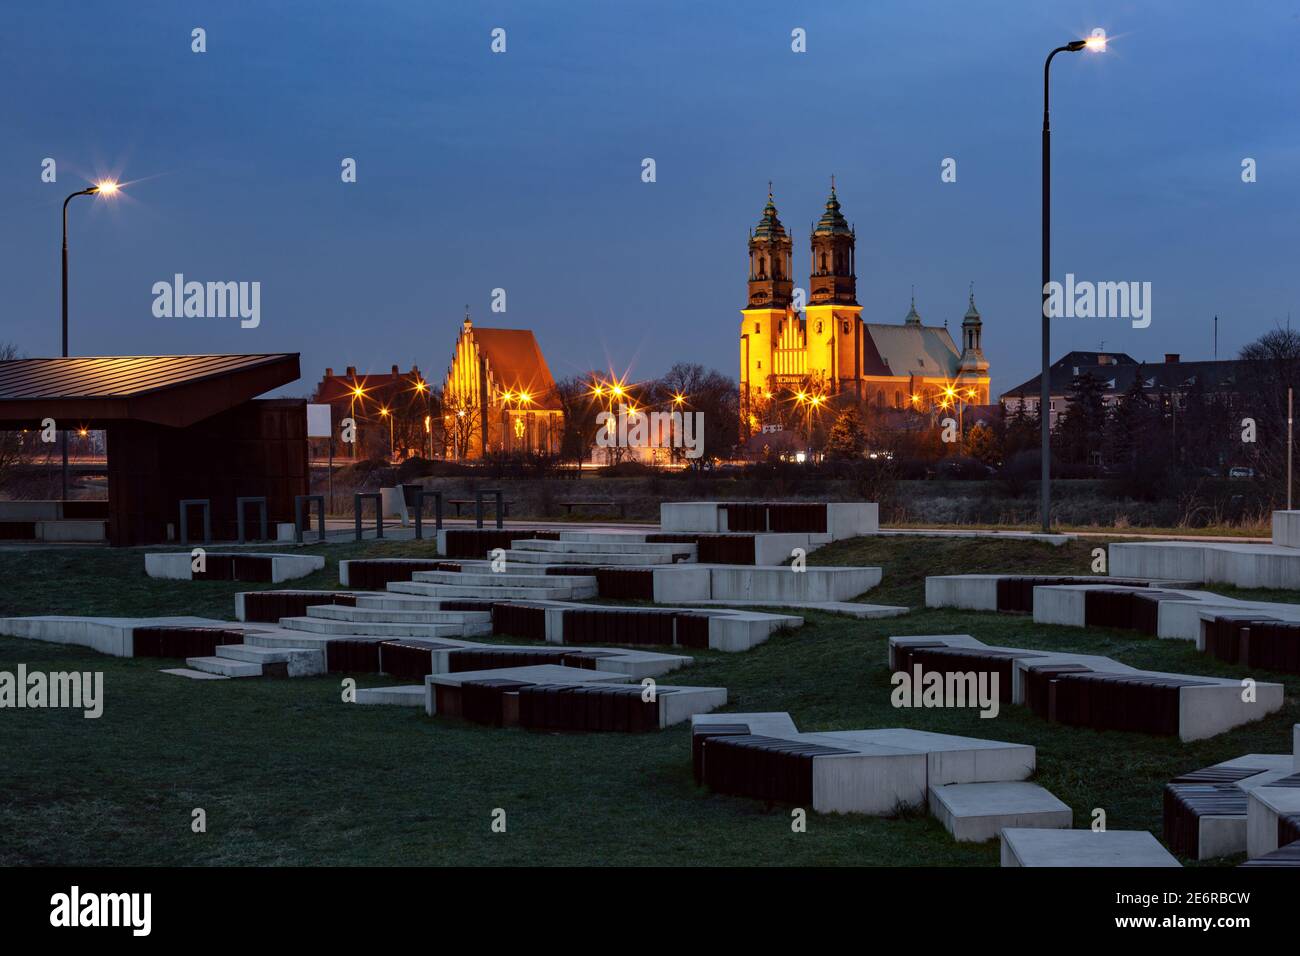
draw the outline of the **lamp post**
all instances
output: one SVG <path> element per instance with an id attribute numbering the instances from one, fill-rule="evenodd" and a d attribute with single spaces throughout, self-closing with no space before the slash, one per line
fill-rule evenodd
<path id="1" fill-rule="evenodd" d="M 114 181 L 105 180 L 85 189 L 72 193 L 64 199 L 62 211 L 62 316 L 61 331 L 62 357 L 66 358 L 69 354 L 68 333 L 68 207 L 71 200 L 79 196 L 101 195 L 106 197 L 114 195 L 118 190 L 118 184 Z M 67 501 L 68 496 L 69 463 L 66 429 L 61 429 L 62 475 L 62 485 L 61 500 Z"/>
<path id="2" fill-rule="evenodd" d="M 1075 53 L 1085 49 L 1095 52 L 1104 52 L 1106 48 L 1105 32 L 1097 28 L 1088 39 L 1074 40 L 1051 51 L 1044 64 L 1044 106 L 1042 132 L 1042 197 L 1041 201 L 1042 235 L 1041 289 L 1042 293 L 1041 321 L 1042 325 L 1042 362 L 1040 388 L 1041 450 L 1041 524 L 1043 533 L 1050 531 L 1050 352 L 1050 318 L 1048 314 L 1048 285 L 1050 281 L 1050 156 L 1049 85 L 1051 62 L 1057 54 L 1063 52 Z"/>
<path id="3" fill-rule="evenodd" d="M 390 427 L 390 440 L 388 460 L 391 464 L 394 459 L 394 445 L 393 418 L 390 414 L 387 407 L 383 406 L 380 410 L 380 417 L 388 419 Z"/>
<path id="4" fill-rule="evenodd" d="M 353 386 L 349 393 L 350 405 L 350 409 L 349 416 L 352 422 L 353 440 L 351 443 L 351 457 L 355 461 L 357 457 L 357 445 L 359 437 L 359 430 L 356 419 L 356 401 L 360 398 L 364 398 L 364 389 L 354 380 Z"/>

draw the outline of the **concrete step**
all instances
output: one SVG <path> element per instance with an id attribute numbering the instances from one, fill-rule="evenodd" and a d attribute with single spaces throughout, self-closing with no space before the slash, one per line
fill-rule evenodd
<path id="1" fill-rule="evenodd" d="M 562 553 L 543 551 L 530 551 L 513 548 L 505 552 L 505 559 L 508 564 L 516 562 L 529 564 L 554 565 L 636 566 L 659 565 L 670 565 L 674 563 L 672 553 L 648 552 L 641 553 L 619 552 L 600 553 L 586 552 L 570 552 Z"/>
<path id="2" fill-rule="evenodd" d="M 552 540 L 534 539 L 517 540 L 512 542 L 511 549 L 516 550 L 563 553 L 587 553 L 694 554 L 697 548 L 694 544 L 674 543 L 655 543 L 624 541 L 606 541 L 587 538 L 580 540 Z"/>
<path id="3" fill-rule="evenodd" d="M 572 589 L 567 587 L 541 586 L 530 587 L 518 586 L 487 588 L 474 586 L 413 582 L 392 582 L 387 586 L 392 593 L 419 595 L 432 598 L 455 599 L 504 600 L 573 600 Z"/>
<path id="4" fill-rule="evenodd" d="M 357 688 L 355 701 L 357 704 L 374 705 L 392 705 L 424 708 L 426 704 L 426 686 L 422 685 L 403 685 L 368 688 Z"/>
<path id="5" fill-rule="evenodd" d="M 513 574 L 508 572 L 494 573 L 431 571 L 422 571 L 413 573 L 412 580 L 416 582 L 478 587 L 488 589 L 507 587 L 568 587 L 576 598 L 595 596 L 597 592 L 596 578 L 592 575 L 546 575 L 541 581 L 538 574 Z"/>
<path id="6" fill-rule="evenodd" d="M 167 668 L 160 671 L 161 673 L 188 678 L 194 680 L 221 680 L 230 679 L 225 676 L 186 668 Z"/>
<path id="7" fill-rule="evenodd" d="M 186 659 L 186 664 L 191 668 L 199 671 L 231 678 L 254 677 L 262 677 L 263 669 L 261 664 L 214 656 L 212 657 L 192 657 Z"/>
<path id="8" fill-rule="evenodd" d="M 310 633 L 303 631 L 290 631 L 286 633 L 249 633 L 244 640 L 246 645 L 271 649 L 297 648 L 307 648 L 319 652 L 322 656 L 328 644 L 336 640 L 354 638 L 363 638 L 368 640 L 379 641 L 385 638 L 360 635 L 329 635 Z"/>
<path id="9" fill-rule="evenodd" d="M 240 645 L 219 645 L 215 650 L 216 657 L 256 664 L 262 667 L 262 676 L 304 677 L 325 673 L 327 668 L 323 649 L 319 647 L 281 644 L 275 648 L 245 643 Z"/>
<path id="10" fill-rule="evenodd" d="M 318 618 L 344 621 L 390 623 L 457 624 L 491 624 L 491 613 L 487 611 L 447 611 L 435 609 L 395 609 L 330 605 L 307 607 L 307 616 Z"/>
<path id="11" fill-rule="evenodd" d="M 560 534 L 560 541 L 583 541 L 614 542 L 628 544 L 636 544 L 645 543 L 647 535 L 654 532 L 619 532 L 597 531 L 576 531 L 562 530 Z"/>
<path id="12" fill-rule="evenodd" d="M 307 654 L 316 653 L 311 648 L 290 647 L 268 648 L 241 644 L 239 645 L 218 645 L 215 650 L 215 657 L 257 664 L 288 662 L 296 653 Z"/>
<path id="13" fill-rule="evenodd" d="M 392 638 L 417 638 L 459 637 L 466 631 L 466 626 L 455 624 L 388 623 L 375 622 L 341 621 L 315 617 L 290 617 L 281 619 L 279 623 L 284 628 L 317 634 L 341 637 L 352 636 L 370 636 Z"/>
<path id="14" fill-rule="evenodd" d="M 390 592 L 380 596 L 357 599 L 357 607 L 362 609 L 400 611 L 439 611 L 444 600 L 464 600 L 455 598 L 441 599 L 434 597 L 398 594 Z M 462 613 L 478 613 L 476 612 L 458 612 Z"/>
<path id="15" fill-rule="evenodd" d="M 1003 828 L 1048 828 L 1069 829 L 1073 824 L 1072 809 L 1044 788 L 1028 781 L 964 783 L 930 787 L 928 801 L 931 812 L 958 841 L 981 842 L 997 838 Z"/>

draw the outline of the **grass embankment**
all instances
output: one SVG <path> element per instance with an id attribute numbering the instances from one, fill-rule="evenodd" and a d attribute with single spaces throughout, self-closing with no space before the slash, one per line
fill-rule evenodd
<path id="1" fill-rule="evenodd" d="M 68 710 L 0 710 L 0 864 L 466 864 L 997 865 L 997 846 L 957 844 L 924 812 L 893 819 L 812 815 L 806 834 L 791 833 L 789 808 L 712 794 L 693 785 L 686 727 L 645 735 L 556 735 L 485 728 L 398 708 L 346 706 L 340 702 L 339 678 L 192 682 L 158 673 L 166 662 L 109 658 L 77 648 L 0 637 L 0 669 L 102 670 L 106 710 L 97 721 Z M 1024 617 L 920 609 L 903 618 L 863 622 L 813 612 L 804 627 L 743 654 L 695 653 L 696 664 L 672 676 L 673 683 L 727 686 L 733 710 L 787 710 L 805 731 L 901 726 L 1029 743 L 1038 747 L 1038 780 L 1074 808 L 1076 826 L 1087 826 L 1094 808 L 1104 808 L 1111 828 L 1160 830 L 1161 787 L 1173 774 L 1246 753 L 1287 753 L 1300 679 L 1257 674 L 1289 685 L 1283 714 L 1194 745 L 1138 734 L 1100 733 L 1051 725 L 1014 706 L 987 720 L 972 710 L 896 710 L 890 704 L 885 640 L 892 634 L 970 633 L 988 642 L 1108 654 L 1136 666 L 1235 677 L 1248 672 L 1207 659 L 1185 644 L 1112 631 L 1039 626 Z M 194 614 L 229 618 L 238 584 L 161 582 L 143 576 L 141 551 L 70 550 L 0 553 L 0 616 L 45 613 L 120 615 Z M 986 571 L 1086 573 L 1096 540 L 1054 547 L 1034 542 L 899 537 L 858 539 L 818 551 L 817 563 L 880 564 L 886 576 L 869 600 L 921 607 L 926 574 Z M 336 586 L 336 559 L 369 554 L 427 554 L 428 545 L 391 542 L 331 547 L 326 570 L 293 586 Z M 191 833 L 191 811 L 199 806 L 207 812 L 208 833 Z M 507 810 L 507 834 L 490 832 L 493 808 Z"/>

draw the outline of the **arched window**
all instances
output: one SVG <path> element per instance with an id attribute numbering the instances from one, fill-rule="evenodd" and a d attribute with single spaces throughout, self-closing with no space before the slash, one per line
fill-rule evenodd
<path id="1" fill-rule="evenodd" d="M 827 263 L 826 254 L 823 252 L 821 255 L 821 272 L 825 273 L 827 270 Z"/>
<path id="2" fill-rule="evenodd" d="M 754 334 L 761 334 L 761 323 L 755 323 L 754 330 Z"/>
<path id="3" fill-rule="evenodd" d="M 816 326 L 816 333 L 820 335 L 823 331 L 823 325 L 821 321 L 819 321 Z"/>
<path id="4" fill-rule="evenodd" d="M 850 324 L 846 319 L 842 324 L 842 328 L 843 334 L 848 335 L 850 332 Z"/>
<path id="5" fill-rule="evenodd" d="M 901 408 L 902 404 L 902 399 L 901 392 L 895 390 L 894 397 L 894 408 Z"/>

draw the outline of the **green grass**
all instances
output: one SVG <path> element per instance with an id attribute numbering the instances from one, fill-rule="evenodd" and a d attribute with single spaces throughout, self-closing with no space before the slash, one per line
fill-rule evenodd
<path id="1" fill-rule="evenodd" d="M 911 812 L 894 819 L 810 815 L 807 833 L 791 833 L 789 808 L 712 794 L 693 785 L 686 727 L 645 735 L 560 735 L 485 728 L 401 708 L 344 706 L 338 678 L 193 682 L 158 673 L 171 662 L 108 658 L 83 649 L 0 637 L 0 669 L 102 670 L 106 709 L 98 721 L 67 710 L 0 710 L 0 865 L 251 864 L 997 865 L 997 844 L 956 844 L 928 814 Z M 743 654 L 697 653 L 695 665 L 672 676 L 673 683 L 727 686 L 733 710 L 788 710 L 804 731 L 899 726 L 1030 743 L 1038 748 L 1038 780 L 1074 808 L 1076 826 L 1088 825 L 1093 808 L 1104 808 L 1111 828 L 1160 830 L 1161 786 L 1176 773 L 1251 752 L 1288 753 L 1300 680 L 1285 677 L 1289 697 L 1283 713 L 1195 745 L 1137 734 L 1103 733 L 1051 725 L 1009 705 L 994 719 L 980 719 L 974 710 L 895 710 L 890 704 L 885 640 L 892 634 L 970 633 L 988 642 L 1103 653 L 1137 666 L 1234 677 L 1247 673 L 1198 654 L 1186 644 L 1109 631 L 1039 626 L 1026 617 L 923 609 L 902 618 L 865 622 L 813 613 L 805 626 Z M 68 550 L 0 553 L 0 616 L 45 613 L 230 615 L 237 584 L 160 582 L 144 577 L 140 551 Z M 1095 541 L 1052 547 L 1034 542 L 969 539 L 873 538 L 840 543 L 817 553 L 816 563 L 872 563 L 885 568 L 885 580 L 869 600 L 921 606 L 925 574 L 989 570 L 1086 574 Z M 333 586 L 337 559 L 364 554 L 427 554 L 427 544 L 369 543 L 329 548 L 329 567 L 294 586 Z M 507 810 L 507 834 L 490 832 L 493 808 Z M 191 833 L 191 810 L 206 810 L 208 833 Z"/>

